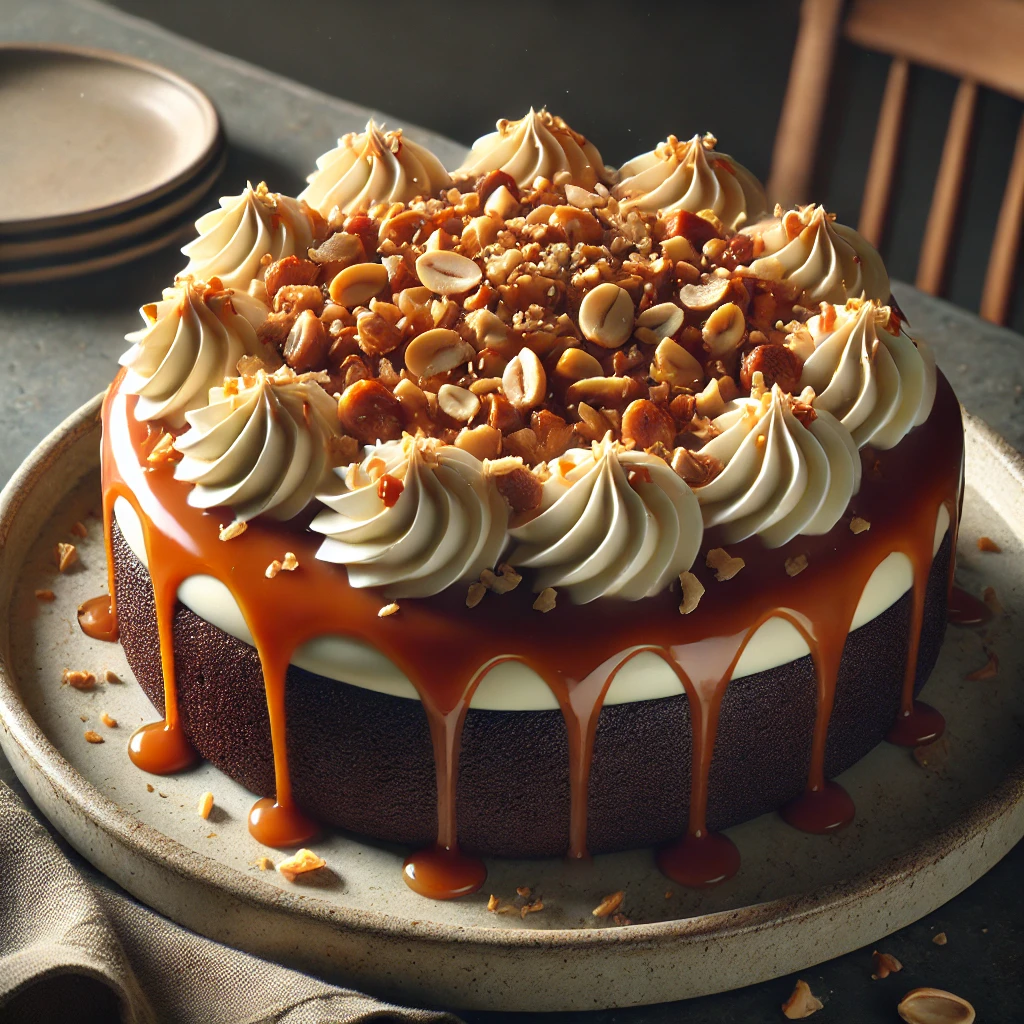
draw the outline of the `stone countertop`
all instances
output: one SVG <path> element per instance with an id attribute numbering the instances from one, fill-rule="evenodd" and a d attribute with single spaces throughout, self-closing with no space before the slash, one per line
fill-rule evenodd
<path id="1" fill-rule="evenodd" d="M 185 40 L 91 0 L 0 0 L 0 42 L 50 41 L 117 50 L 161 63 L 194 82 L 210 96 L 221 115 L 228 141 L 228 165 L 210 196 L 238 193 L 246 180 L 266 180 L 273 189 L 295 194 L 318 157 L 344 132 L 361 129 L 370 114 L 409 131 L 451 166 L 460 161 L 464 146 L 402 123 L 401 119 L 346 103 Z M 156 298 L 185 262 L 176 250 L 158 252 L 122 268 L 64 282 L 0 289 L 0 436 L 0 480 L 5 481 L 45 434 L 109 383 L 125 345 L 124 334 L 140 325 L 137 307 Z M 986 1020 L 1010 1020 L 1020 1007 L 1024 885 L 1024 843 L 987 876 L 936 913 L 885 940 L 884 948 L 919 970 L 899 975 L 899 992 L 936 981 L 971 998 L 982 980 L 989 993 Z M 893 287 L 914 335 L 928 341 L 965 407 L 985 421 L 1017 448 L 1024 448 L 1024 338 L 898 282 Z M 781 979 L 742 990 L 680 1004 L 596 1013 L 554 1014 L 549 1024 L 636 1024 L 667 1021 L 774 1021 L 781 1018 L 777 1007 L 791 989 L 793 979 Z M 827 1020 L 860 1022 L 893 1020 L 895 1000 L 881 991 L 887 983 L 868 981 L 869 950 L 856 952 L 803 973 L 817 994 L 827 996 Z M 944 929 L 958 953 L 939 962 L 927 938 Z M 498 1020 L 498 1014 L 471 1014 L 473 1021 Z M 11 778 L 0 754 L 0 777 Z"/>

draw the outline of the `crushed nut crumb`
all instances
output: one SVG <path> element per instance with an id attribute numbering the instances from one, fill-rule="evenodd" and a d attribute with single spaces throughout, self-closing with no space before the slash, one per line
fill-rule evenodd
<path id="1" fill-rule="evenodd" d="M 267 567 L 265 571 L 265 577 L 269 579 L 274 579 L 282 569 L 282 563 L 280 560 L 274 559 Z"/>
<path id="2" fill-rule="evenodd" d="M 632 924 L 632 920 L 624 914 L 620 913 L 615 913 L 612 918 L 615 925 L 622 926 L 627 926 Z"/>
<path id="3" fill-rule="evenodd" d="M 995 652 L 990 650 L 986 650 L 987 658 L 986 664 L 970 673 L 965 676 L 967 681 L 980 681 L 994 678 L 998 675 L 999 669 L 999 659 Z"/>
<path id="4" fill-rule="evenodd" d="M 939 946 L 944 946 L 947 944 L 948 940 L 947 936 L 945 932 L 938 932 L 931 939 L 932 943 Z"/>
<path id="5" fill-rule="evenodd" d="M 708 551 L 706 558 L 706 565 L 715 571 L 715 577 L 717 581 L 726 581 L 732 578 L 745 567 L 745 562 L 740 556 L 732 557 L 724 548 L 715 548 Z"/>
<path id="6" fill-rule="evenodd" d="M 688 614 L 696 609 L 705 591 L 703 584 L 692 572 L 686 571 L 679 574 L 679 581 L 681 586 L 683 599 L 679 606 L 679 612 L 684 615 Z"/>
<path id="7" fill-rule="evenodd" d="M 326 866 L 326 861 L 309 849 L 301 848 L 291 857 L 281 862 L 277 867 L 278 872 L 284 876 L 289 882 L 294 882 L 298 875 L 321 869 Z"/>
<path id="8" fill-rule="evenodd" d="M 297 557 L 294 552 L 287 551 L 284 556 L 281 562 L 281 568 L 285 571 L 294 571 L 299 567 L 299 563 Z"/>
<path id="9" fill-rule="evenodd" d="M 70 534 L 79 538 L 85 538 L 88 532 L 86 526 L 80 521 L 76 521 L 69 529 Z"/>
<path id="10" fill-rule="evenodd" d="M 37 589 L 35 592 L 35 596 L 37 600 L 45 602 L 50 602 L 54 601 L 56 596 L 53 590 L 45 589 Z"/>
<path id="11" fill-rule="evenodd" d="M 164 433 L 151 450 L 147 458 L 147 464 L 158 465 L 179 461 L 183 456 L 173 447 L 175 439 L 171 433 Z"/>
<path id="12" fill-rule="evenodd" d="M 76 546 L 70 543 L 58 542 L 55 551 L 55 556 L 56 562 L 59 572 L 63 573 L 68 571 L 72 566 L 78 562 L 78 554 Z"/>
<path id="13" fill-rule="evenodd" d="M 515 589 L 522 580 L 522 576 L 506 562 L 498 567 L 497 573 L 489 569 L 484 569 L 480 576 L 480 582 L 487 589 L 497 594 L 505 594 Z"/>
<path id="14" fill-rule="evenodd" d="M 534 601 L 532 606 L 534 610 L 544 613 L 546 613 L 554 609 L 556 605 L 557 593 L 554 588 L 549 587 L 542 590 Z"/>
<path id="15" fill-rule="evenodd" d="M 870 522 L 858 516 L 854 516 L 850 523 L 850 528 L 851 532 L 857 535 L 870 530 L 871 526 Z"/>
<path id="16" fill-rule="evenodd" d="M 983 552 L 1000 553 L 1002 550 L 999 544 L 986 536 L 980 536 L 977 541 L 978 550 Z"/>
<path id="17" fill-rule="evenodd" d="M 521 886 L 516 889 L 517 895 L 525 899 L 529 899 L 532 895 L 532 891 L 530 887 L 526 886 Z"/>
<path id="18" fill-rule="evenodd" d="M 822 1002 L 814 996 L 806 982 L 798 980 L 790 997 L 783 1003 L 781 1008 L 785 1017 L 789 1019 L 803 1019 L 823 1008 Z"/>
<path id="19" fill-rule="evenodd" d="M 258 857 L 254 864 L 260 871 L 266 871 L 274 868 L 274 862 L 268 857 L 264 855 Z"/>
<path id="20" fill-rule="evenodd" d="M 807 568 L 808 562 L 808 557 L 804 554 L 800 554 L 786 559 L 784 565 L 786 574 L 791 577 L 798 575 Z"/>
<path id="21" fill-rule="evenodd" d="M 229 541 L 242 535 L 247 530 L 247 522 L 236 520 L 228 524 L 222 525 L 219 531 L 219 539 L 222 541 Z"/>
<path id="22" fill-rule="evenodd" d="M 671 899 L 674 895 L 674 890 L 666 890 L 664 894 L 664 899 Z"/>
<path id="23" fill-rule="evenodd" d="M 618 910 L 624 899 L 624 891 L 620 890 L 605 896 L 600 902 L 592 911 L 592 915 L 599 918 L 607 918 Z"/>
<path id="24" fill-rule="evenodd" d="M 110 669 L 106 669 L 104 672 L 104 679 L 107 684 L 118 684 L 122 681 L 119 676 Z"/>
<path id="25" fill-rule="evenodd" d="M 484 583 L 478 581 L 471 584 L 468 589 L 466 599 L 466 606 L 469 608 L 475 608 L 481 602 L 487 591 L 487 588 Z"/>
<path id="26" fill-rule="evenodd" d="M 104 737 L 94 730 L 86 730 L 84 734 L 85 740 L 91 744 L 101 744 L 105 742 Z"/>
<path id="27" fill-rule="evenodd" d="M 204 792 L 199 799 L 197 807 L 197 811 L 200 817 L 204 819 L 208 819 L 213 808 L 214 804 L 214 797 L 212 792 Z"/>
<path id="28" fill-rule="evenodd" d="M 526 918 L 528 914 L 536 913 L 542 911 L 544 908 L 544 904 L 539 898 L 530 903 L 524 904 L 520 909 L 520 914 L 522 919 Z"/>
<path id="29" fill-rule="evenodd" d="M 903 967 L 902 963 L 892 955 L 887 953 L 881 953 L 876 950 L 872 954 L 872 966 L 873 970 L 871 976 L 872 980 L 878 980 L 883 979 L 894 973 L 901 971 Z"/>
<path id="30" fill-rule="evenodd" d="M 387 617 L 396 614 L 400 609 L 398 602 L 391 602 L 381 608 L 378 612 L 378 617 Z"/>
<path id="31" fill-rule="evenodd" d="M 150 783 L 146 783 L 146 788 L 147 792 L 152 793 L 155 791 L 155 787 Z"/>
<path id="32" fill-rule="evenodd" d="M 490 912 L 496 912 L 501 903 L 500 899 L 496 895 L 492 894 L 488 898 L 487 909 Z"/>
<path id="33" fill-rule="evenodd" d="M 100 718 L 102 724 L 108 728 L 116 728 L 118 724 L 116 719 L 115 719 L 105 711 L 101 713 Z"/>
<path id="34" fill-rule="evenodd" d="M 94 689 L 96 682 L 96 678 L 94 674 L 85 670 L 76 670 L 64 669 L 61 680 L 62 685 L 69 685 L 76 689 L 84 691 Z"/>

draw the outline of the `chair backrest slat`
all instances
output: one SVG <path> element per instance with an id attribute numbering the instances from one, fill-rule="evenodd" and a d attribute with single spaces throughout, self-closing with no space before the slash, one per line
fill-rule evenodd
<path id="1" fill-rule="evenodd" d="M 898 158 L 909 77 L 909 62 L 897 56 L 891 63 L 884 93 L 863 195 L 858 229 L 876 248 L 881 246 Z"/>
<path id="2" fill-rule="evenodd" d="M 916 280 L 917 288 L 934 295 L 941 293 L 961 196 L 970 145 L 978 92 L 977 84 L 965 79 L 959 85 L 954 99 L 931 205 L 921 247 Z"/>
<path id="3" fill-rule="evenodd" d="M 1024 100 L 1024 62 L 1021 58 L 1021 46 L 1024 39 L 1024 4 L 1016 0 L 853 0 L 842 33 L 856 45 L 892 56 L 900 56 L 912 63 L 944 71 L 958 78 L 966 78 L 1007 95 Z"/>
<path id="4" fill-rule="evenodd" d="M 1024 220 L 1024 115 L 1022 115 L 1009 175 L 1004 193 L 984 285 L 980 312 L 983 317 L 995 323 L 1004 323 L 1008 315 Z"/>

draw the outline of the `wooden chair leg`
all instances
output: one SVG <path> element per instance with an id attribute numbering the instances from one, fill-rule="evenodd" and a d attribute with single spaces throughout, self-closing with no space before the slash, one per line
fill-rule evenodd
<path id="1" fill-rule="evenodd" d="M 1010 170 L 999 214 L 986 274 L 980 311 L 982 317 L 994 323 L 1005 323 L 1008 316 L 1016 266 L 1019 255 L 1024 213 L 1024 116 L 1022 116 Z"/>

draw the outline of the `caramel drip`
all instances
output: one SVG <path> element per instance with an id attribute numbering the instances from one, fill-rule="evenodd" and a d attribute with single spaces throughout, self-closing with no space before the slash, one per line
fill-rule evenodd
<path id="1" fill-rule="evenodd" d="M 103 641 L 114 642 L 118 640 L 118 624 L 113 602 L 109 594 L 102 594 L 84 602 L 79 608 L 77 615 L 80 628 L 90 638 Z"/>
<path id="2" fill-rule="evenodd" d="M 568 732 L 571 788 L 570 856 L 586 858 L 588 785 L 600 711 L 618 670 L 641 652 L 654 652 L 674 669 L 686 693 L 691 714 L 693 756 L 688 820 L 682 840 L 658 856 L 663 870 L 684 884 L 713 884 L 735 874 L 740 856 L 728 838 L 707 831 L 708 788 L 721 704 L 742 651 L 758 627 L 772 617 L 784 617 L 802 634 L 812 654 L 817 680 L 817 708 L 804 809 L 793 804 L 788 819 L 814 831 L 828 830 L 852 818 L 852 802 L 824 776 L 825 749 L 840 659 L 860 595 L 877 565 L 894 550 L 907 554 L 914 568 L 912 610 L 900 725 L 922 721 L 912 691 L 937 510 L 945 503 L 955 532 L 962 436 L 958 403 L 941 376 L 932 417 L 889 452 L 864 452 L 867 470 L 852 509 L 872 524 L 869 532 L 853 535 L 845 520 L 822 537 L 798 537 L 782 548 L 767 550 L 757 537 L 728 547 L 747 562 L 739 577 L 719 584 L 698 565 L 708 587 L 697 611 L 680 617 L 677 595 L 667 592 L 637 603 L 604 600 L 580 607 L 564 601 L 548 616 L 531 611 L 533 597 L 524 585 L 468 610 L 460 587 L 424 600 L 402 600 L 399 613 L 382 618 L 377 613 L 386 601 L 377 591 L 350 587 L 344 570 L 314 557 L 321 538 L 287 523 L 253 520 L 242 535 L 225 543 L 218 535 L 228 510 L 204 512 L 187 505 L 189 486 L 173 478 L 173 465 L 146 463 L 155 435 L 133 415 L 136 398 L 122 394 L 118 378 L 104 401 L 103 480 L 110 591 L 114 595 L 111 529 L 115 498 L 127 498 L 141 520 L 156 604 L 165 692 L 165 720 L 141 729 L 131 740 L 131 759 L 149 771 L 175 771 L 193 758 L 178 713 L 171 631 L 178 587 L 189 576 L 209 573 L 230 589 L 250 630 L 263 667 L 275 767 L 276 795 L 255 805 L 249 827 L 263 842 L 290 845 L 308 838 L 315 827 L 296 806 L 291 790 L 285 716 L 285 676 L 296 647 L 328 633 L 364 642 L 387 655 L 417 690 L 429 724 L 436 768 L 438 827 L 436 844 L 407 858 L 403 875 L 422 894 L 441 899 L 475 891 L 487 877 L 482 862 L 459 850 L 456 799 L 462 729 L 473 694 L 490 669 L 505 660 L 520 660 L 541 675 L 559 702 Z M 299 568 L 267 580 L 264 569 L 287 550 L 296 552 Z M 798 553 L 808 557 L 807 569 L 791 579 L 784 562 Z M 705 546 L 718 546 L 713 530 Z"/>
<path id="3" fill-rule="evenodd" d="M 951 624 L 970 627 L 983 625 L 992 620 L 992 610 L 982 601 L 958 587 L 953 587 L 950 592 L 948 608 L 948 620 Z"/>

